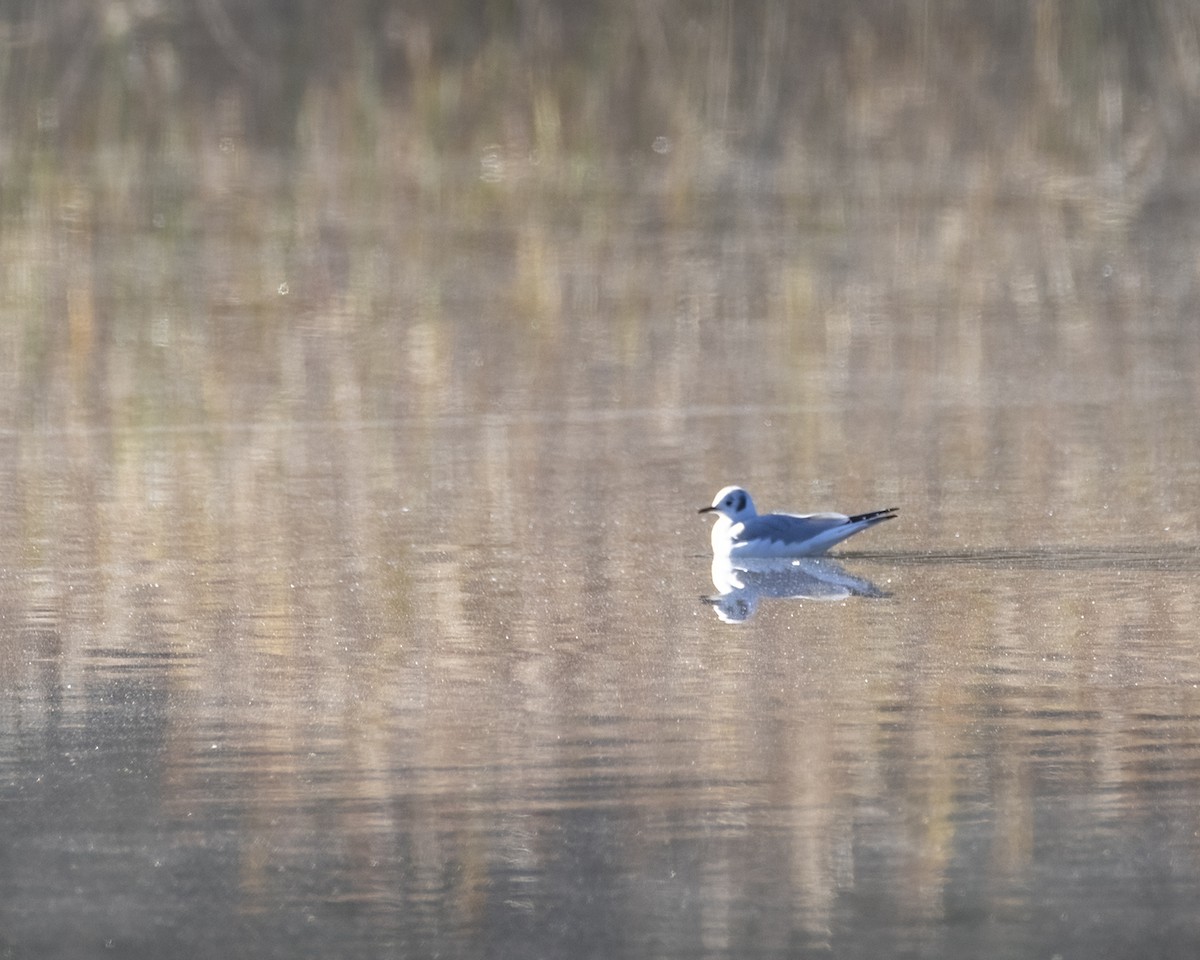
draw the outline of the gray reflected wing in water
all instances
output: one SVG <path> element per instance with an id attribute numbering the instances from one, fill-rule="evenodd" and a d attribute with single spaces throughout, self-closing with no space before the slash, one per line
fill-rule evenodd
<path id="1" fill-rule="evenodd" d="M 840 600 L 851 596 L 884 597 L 885 593 L 871 581 L 852 575 L 836 560 L 823 556 L 808 558 L 748 560 L 744 558 L 732 563 L 728 557 L 715 557 L 712 566 L 712 579 L 718 594 L 700 599 L 712 606 L 715 613 L 724 622 L 741 623 L 753 616 L 761 598 Z"/>

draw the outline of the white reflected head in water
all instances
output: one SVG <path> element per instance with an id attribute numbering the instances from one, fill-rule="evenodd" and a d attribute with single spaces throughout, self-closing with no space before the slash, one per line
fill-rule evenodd
<path id="1" fill-rule="evenodd" d="M 714 556 L 711 575 L 718 595 L 700 598 L 710 604 L 719 618 L 726 623 L 741 623 L 753 616 L 762 597 L 777 598 L 823 600 L 839 600 L 853 596 L 882 597 L 887 595 L 871 581 L 852 575 L 838 562 L 828 557 L 752 559 L 734 562 L 727 556 Z"/>
<path id="2" fill-rule="evenodd" d="M 699 513 L 714 512 L 718 515 L 710 536 L 714 557 L 796 558 L 818 556 L 848 537 L 897 515 L 897 508 L 886 508 L 851 516 L 833 512 L 802 514 L 779 513 L 759 515 L 748 492 L 739 486 L 726 486 L 718 492 L 711 505 L 700 509 Z"/>

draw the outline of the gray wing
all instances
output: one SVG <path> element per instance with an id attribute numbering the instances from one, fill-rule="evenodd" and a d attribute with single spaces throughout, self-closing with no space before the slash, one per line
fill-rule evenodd
<path id="1" fill-rule="evenodd" d="M 791 514 L 769 514 L 756 517 L 746 523 L 740 538 L 749 539 L 764 539 L 798 543 L 802 543 L 830 530 L 849 523 L 851 519 L 844 514 L 830 512 L 801 515 Z"/>
<path id="2" fill-rule="evenodd" d="M 852 516 L 831 512 L 802 515 L 788 514 L 769 514 L 757 517 L 745 523 L 738 537 L 744 544 L 734 548 L 739 553 L 769 555 L 813 555 L 821 553 L 850 536 L 875 524 L 896 517 L 896 511 L 891 508 Z M 763 546 L 754 546 L 753 540 L 764 542 Z"/>

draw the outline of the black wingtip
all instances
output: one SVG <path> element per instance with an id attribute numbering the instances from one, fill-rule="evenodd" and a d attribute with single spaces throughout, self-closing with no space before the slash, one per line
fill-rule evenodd
<path id="1" fill-rule="evenodd" d="M 894 519 L 898 515 L 899 509 L 894 507 L 880 509 L 849 517 L 848 522 L 875 521 L 883 522 L 883 520 Z"/>

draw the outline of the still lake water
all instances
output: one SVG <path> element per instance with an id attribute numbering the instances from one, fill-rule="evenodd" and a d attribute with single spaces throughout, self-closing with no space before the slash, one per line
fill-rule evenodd
<path id="1" fill-rule="evenodd" d="M 464 172 L 459 204 L 414 210 L 404 194 L 348 202 L 323 220 L 235 177 L 177 228 L 158 214 L 152 186 L 133 224 L 88 206 L 86 182 L 65 206 L 9 224 L 3 326 L 3 504 L 0 508 L 0 954 L 5 956 L 910 957 L 1194 956 L 1200 945 L 1200 655 L 1197 651 L 1200 360 L 1195 218 L 1178 211 L 1084 219 L 1039 195 L 993 203 L 970 192 L 860 199 L 802 197 L 754 173 L 684 206 L 657 178 L 649 151 L 644 166 L 585 188 L 579 209 L 546 199 L 535 184 Z M 720 617 L 702 506 L 728 482 L 747 485 L 765 510 L 900 508 L 899 518 L 846 542 L 813 583 L 744 577 L 735 616 Z"/>

